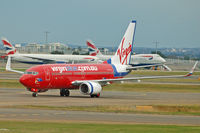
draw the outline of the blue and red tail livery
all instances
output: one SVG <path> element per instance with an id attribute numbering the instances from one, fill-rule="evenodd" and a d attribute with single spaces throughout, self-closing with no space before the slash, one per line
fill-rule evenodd
<path id="1" fill-rule="evenodd" d="M 91 40 L 87 40 L 86 43 L 88 47 L 89 51 L 89 55 L 94 56 L 98 56 L 96 55 L 102 56 L 101 52 L 99 50 L 93 43 Z"/>
<path id="2" fill-rule="evenodd" d="M 4 47 L 6 50 L 6 55 L 2 56 L 2 58 L 4 58 L 9 55 L 12 55 L 16 53 L 16 49 L 6 38 L 2 38 L 2 40 Z"/>

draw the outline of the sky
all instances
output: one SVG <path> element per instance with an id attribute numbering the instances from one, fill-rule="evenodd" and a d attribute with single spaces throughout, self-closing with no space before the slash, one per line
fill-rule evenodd
<path id="1" fill-rule="evenodd" d="M 87 39 L 91 40 L 99 47 L 107 46 L 114 47 L 118 46 L 129 23 L 133 20 L 137 20 L 137 25 L 135 39 L 135 45 L 138 47 L 155 47 L 155 41 L 158 41 L 158 48 L 166 47 L 169 48 L 193 48 L 197 47 L 200 48 L 200 0 L 0 0 L 0 14 L 1 18 L 0 25 L 0 37 L 6 37 L 11 43 L 24 43 L 22 42 L 31 43 L 45 43 L 45 31 L 48 31 L 48 42 L 59 42 L 67 44 L 75 44 L 84 46 Z"/>

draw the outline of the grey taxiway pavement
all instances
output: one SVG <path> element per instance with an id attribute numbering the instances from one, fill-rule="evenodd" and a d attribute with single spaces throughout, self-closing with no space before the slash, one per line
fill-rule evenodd
<path id="1" fill-rule="evenodd" d="M 32 97 L 30 92 L 23 89 L 16 89 L 0 88 L 0 120 L 34 120 L 39 121 L 43 120 L 52 121 L 75 121 L 98 122 L 102 122 L 133 123 L 141 123 L 148 124 L 146 123 L 157 124 L 164 124 L 187 125 L 200 125 L 200 116 L 193 116 L 171 115 L 166 115 L 144 114 L 134 114 L 112 113 L 86 112 L 84 111 L 70 111 L 56 110 L 34 109 L 30 109 L 14 108 L 14 106 L 21 105 L 30 105 L 53 106 L 65 107 L 68 106 L 81 106 L 114 105 L 142 105 L 163 104 L 167 104 L 178 105 L 182 104 L 193 105 L 200 105 L 200 93 L 176 93 L 154 92 L 145 93 L 143 92 L 129 92 L 107 91 L 103 91 L 101 98 L 91 98 L 88 96 L 81 95 L 78 91 L 71 91 L 71 97 L 59 97 L 59 90 L 54 90 L 39 94 L 39 96 L 35 98 Z"/>
<path id="2" fill-rule="evenodd" d="M 161 115 L 141 114 L 132 114 L 112 113 L 104 113 L 94 112 L 74 111 L 63 111 L 55 110 L 27 109 L 10 109 L 2 108 L 0 111 L 0 119 L 7 120 L 38 120 L 43 121 L 41 120 L 52 121 L 71 121 L 92 122 L 97 122 L 102 123 L 100 122 L 121 123 L 128 123 L 149 124 L 160 124 L 179 125 L 200 125 L 200 117 L 196 116 L 186 116 L 166 115 Z"/>

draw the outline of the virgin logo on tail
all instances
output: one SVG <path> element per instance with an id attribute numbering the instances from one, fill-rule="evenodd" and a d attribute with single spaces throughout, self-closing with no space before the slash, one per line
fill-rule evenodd
<path id="1" fill-rule="evenodd" d="M 131 52 L 132 48 L 132 46 L 129 42 L 129 46 L 126 48 L 123 47 L 124 42 L 125 38 L 123 38 L 121 48 L 122 49 L 118 49 L 117 52 L 118 57 L 119 55 L 120 63 L 123 64 L 126 62 L 127 65 L 128 56 Z"/>

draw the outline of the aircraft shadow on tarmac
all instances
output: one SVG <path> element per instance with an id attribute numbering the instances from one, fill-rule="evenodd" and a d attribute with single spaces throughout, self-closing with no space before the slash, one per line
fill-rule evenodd
<path id="1" fill-rule="evenodd" d="M 48 98 L 46 97 L 51 98 L 49 97 L 56 98 L 89 98 L 91 97 L 86 95 L 80 96 L 71 96 L 65 97 L 67 96 L 61 96 L 58 94 L 59 95 L 55 95 L 51 94 L 53 95 L 49 94 L 39 94 L 38 98 L 37 96 L 36 99 L 41 97 L 42 99 L 42 97 L 45 98 L 45 97 Z M 32 97 L 32 95 L 30 94 L 24 94 L 28 97 Z M 100 97 L 103 98 L 105 97 Z"/>
<path id="2" fill-rule="evenodd" d="M 92 98 L 88 95 L 75 95 L 67 96 L 69 97 L 63 96 L 61 97 L 58 92 L 58 95 L 52 94 L 44 94 L 40 93 L 38 97 L 36 97 L 36 99 L 41 97 L 42 98 L 51 98 L 49 97 L 54 98 L 79 98 L 83 99 L 81 98 L 88 99 L 126 99 L 139 100 L 141 99 L 146 100 L 150 100 L 149 98 L 145 97 L 147 95 L 143 94 L 139 94 L 141 95 L 136 94 L 130 95 L 129 96 L 123 95 L 108 94 L 102 95 L 98 98 Z M 27 96 L 25 97 L 32 97 L 31 93 L 29 94 L 23 94 Z"/>

